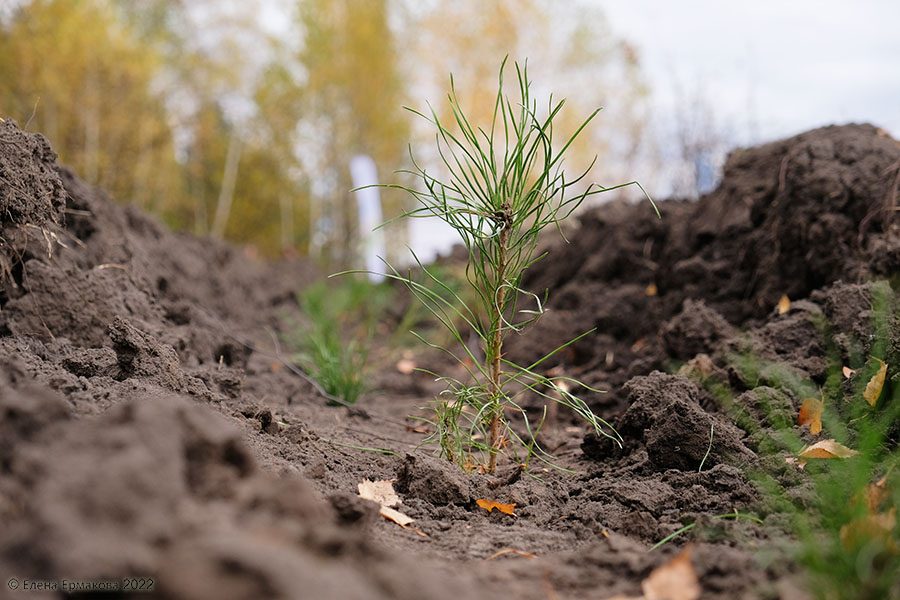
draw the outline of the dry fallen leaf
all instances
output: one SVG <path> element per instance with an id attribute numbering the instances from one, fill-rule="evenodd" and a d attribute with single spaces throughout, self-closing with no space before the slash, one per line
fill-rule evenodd
<path id="1" fill-rule="evenodd" d="M 492 512 L 495 508 L 502 513 L 509 515 L 515 515 L 514 511 L 516 507 L 516 503 L 502 503 L 486 499 L 477 499 L 476 504 L 483 509 Z"/>
<path id="2" fill-rule="evenodd" d="M 400 504 L 401 500 L 394 490 L 390 480 L 382 480 L 376 481 L 364 480 L 358 484 L 359 496 L 367 500 L 374 501 L 380 505 L 379 513 L 384 518 L 394 522 L 403 527 L 405 527 L 414 521 L 412 518 L 390 507 Z"/>
<path id="3" fill-rule="evenodd" d="M 658 289 L 655 283 L 650 283 L 645 290 L 645 296 L 652 297 L 657 296 L 658 292 Z"/>
<path id="4" fill-rule="evenodd" d="M 405 375 L 409 375 L 413 373 L 417 367 L 416 363 L 412 359 L 404 358 L 399 360 L 396 364 L 396 368 L 398 372 Z"/>
<path id="5" fill-rule="evenodd" d="M 798 423 L 800 426 L 809 425 L 810 434 L 817 435 L 822 431 L 822 416 L 824 409 L 824 404 L 820 399 L 812 398 L 808 398 L 803 401 L 798 416 Z"/>
<path id="6" fill-rule="evenodd" d="M 887 369 L 887 364 L 880 359 L 876 359 L 880 365 L 878 370 L 874 376 L 868 382 L 864 391 L 863 396 L 870 406 L 874 407 L 882 393 L 886 377 Z"/>
<path id="7" fill-rule="evenodd" d="M 520 556 L 525 558 L 532 559 L 537 557 L 537 555 L 533 553 L 512 548 L 507 547 L 500 550 L 496 552 L 485 560 L 494 560 L 500 557 L 507 555 L 513 555 Z"/>
<path id="8" fill-rule="evenodd" d="M 405 427 L 406 431 L 413 433 L 424 434 L 428 434 L 432 431 L 430 427 L 426 424 L 418 425 L 414 425 L 406 424 Z"/>
<path id="9" fill-rule="evenodd" d="M 401 500 L 394 490 L 390 480 L 371 481 L 367 479 L 358 484 L 358 490 L 359 496 L 365 499 L 373 501 L 383 506 L 391 507 L 400 504 Z"/>
<path id="10" fill-rule="evenodd" d="M 887 475 L 879 480 L 868 485 L 864 491 L 864 498 L 867 509 L 872 513 L 879 512 L 883 504 L 885 504 L 890 497 L 889 491 L 887 487 Z"/>
<path id="11" fill-rule="evenodd" d="M 701 588 L 691 560 L 692 548 L 688 545 L 670 561 L 654 569 L 642 583 L 642 591 L 646 600 L 696 600 L 700 598 Z"/>
<path id="12" fill-rule="evenodd" d="M 846 447 L 832 439 L 826 439 L 811 445 L 805 448 L 798 453 L 798 457 L 805 459 L 822 459 L 845 458 L 851 457 L 857 455 L 857 451 Z"/>
<path id="13" fill-rule="evenodd" d="M 887 486 L 887 474 L 877 481 L 868 485 L 859 493 L 854 496 L 852 502 L 855 508 L 865 508 L 865 514 L 852 520 L 841 527 L 840 538 L 845 549 L 850 550 L 875 542 L 879 543 L 883 549 L 896 554 L 898 550 L 893 534 L 897 524 L 896 513 L 896 507 L 889 507 L 891 496 L 890 491 Z"/>
<path id="14" fill-rule="evenodd" d="M 852 369 L 846 366 L 842 366 L 842 373 L 846 379 L 850 379 L 855 373 L 855 370 Z"/>
<path id="15" fill-rule="evenodd" d="M 382 505 L 379 511 L 382 517 L 394 522 L 403 527 L 405 527 L 415 521 L 412 518 L 392 508 Z"/>
<path id="16" fill-rule="evenodd" d="M 789 311 L 791 306 L 791 301 L 787 295 L 783 295 L 779 300 L 777 306 L 777 311 L 779 315 L 783 315 Z"/>
<path id="17" fill-rule="evenodd" d="M 868 514 L 855 519 L 841 527 L 840 534 L 840 540 L 845 549 L 851 550 L 878 540 L 885 549 L 895 554 L 898 549 L 893 538 L 893 532 L 896 526 L 896 509 L 895 507 L 886 512 L 874 514 Z"/>

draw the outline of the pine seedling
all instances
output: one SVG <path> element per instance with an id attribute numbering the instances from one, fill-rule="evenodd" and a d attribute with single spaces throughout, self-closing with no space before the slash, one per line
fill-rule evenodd
<path id="1" fill-rule="evenodd" d="M 440 347 L 464 367 L 468 378 L 439 377 L 448 386 L 437 403 L 433 424 L 442 455 L 466 468 L 494 473 L 500 451 L 511 443 L 531 456 L 549 458 L 534 440 L 534 430 L 519 399 L 529 393 L 571 408 L 597 432 L 621 445 L 621 438 L 608 423 L 594 414 L 585 402 L 569 390 L 590 389 L 570 377 L 546 377 L 538 371 L 544 362 L 591 331 L 553 350 L 529 365 L 518 364 L 504 357 L 504 343 L 509 333 L 522 331 L 544 313 L 542 297 L 521 288 L 524 272 L 544 256 L 535 252 L 540 233 L 552 225 L 562 233 L 559 224 L 592 195 L 639 183 L 633 182 L 606 188 L 592 183 L 576 194 L 570 193 L 583 182 L 594 163 L 574 178 L 566 176 L 562 157 L 600 110 L 593 111 L 562 144 L 554 136 L 554 125 L 566 102 L 550 99 L 546 113 L 539 115 L 526 65 L 515 67 L 518 98 L 512 99 L 504 92 L 504 59 L 491 121 L 486 128 L 472 124 L 460 105 L 452 76 L 450 82 L 448 126 L 430 106 L 429 114 L 409 109 L 435 126 L 437 151 L 446 175 L 434 176 L 412 158 L 413 169 L 402 172 L 414 176 L 425 189 L 396 185 L 383 186 L 405 190 L 417 200 L 417 206 L 402 217 L 438 217 L 458 232 L 468 252 L 467 279 L 475 300 L 469 303 L 416 258 L 424 284 L 391 268 L 389 277 L 403 282 L 449 332 L 460 351 Z M 506 416 L 508 412 L 522 416 L 525 434 L 517 433 Z M 479 341 L 478 348 L 466 343 L 463 330 L 472 331 Z"/>

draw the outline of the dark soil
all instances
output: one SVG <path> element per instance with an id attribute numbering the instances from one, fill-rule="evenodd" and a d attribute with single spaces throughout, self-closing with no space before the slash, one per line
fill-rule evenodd
<path id="1" fill-rule="evenodd" d="M 798 569 L 773 551 L 782 536 L 777 514 L 765 515 L 765 524 L 713 520 L 714 515 L 757 507 L 761 494 L 748 479 L 766 435 L 733 420 L 714 389 L 729 389 L 737 406 L 767 427 L 792 427 L 801 398 L 778 379 L 787 370 L 796 381 L 822 384 L 831 351 L 850 358 L 871 351 L 874 296 L 891 298 L 891 363 L 900 357 L 900 304 L 890 286 L 900 274 L 900 224 L 897 217 L 900 144 L 870 125 L 825 128 L 731 155 L 721 187 L 698 202 L 660 202 L 661 220 L 647 204 L 612 203 L 583 216 L 568 245 L 554 242 L 527 282 L 532 291 L 550 290 L 549 310 L 532 332 L 514 340 L 509 357 L 528 361 L 594 326 L 598 329 L 548 365 L 607 391 L 585 397 L 626 439 L 620 449 L 562 415 L 541 434 L 541 441 L 571 473 L 533 465 L 526 473 L 508 460 L 495 476 L 469 475 L 436 458 L 408 417 L 428 403 L 433 384 L 420 376 L 392 373 L 392 357 L 383 355 L 385 389 L 375 390 L 350 409 L 331 406 L 282 354 L 279 343 L 300 316 L 294 293 L 318 274 L 304 261 L 265 264 L 224 243 L 172 233 L 144 214 L 114 203 L 58 164 L 45 139 L 0 122 L 0 516 L 0 573 L 3 579 L 153 577 L 157 592 L 172 598 L 600 598 L 639 593 L 641 579 L 675 552 L 680 541 L 648 553 L 650 545 L 694 520 L 719 535 L 697 536 L 692 559 L 707 598 L 787 597 L 801 588 Z M 394 479 L 403 512 L 417 520 L 407 529 L 379 518 L 376 505 L 355 496 L 362 479 Z M 480 497 L 516 503 L 516 516 L 485 512 L 474 504 Z M 774 309 L 782 294 L 793 301 L 784 315 Z M 749 355 L 759 359 L 753 370 L 734 358 Z"/>

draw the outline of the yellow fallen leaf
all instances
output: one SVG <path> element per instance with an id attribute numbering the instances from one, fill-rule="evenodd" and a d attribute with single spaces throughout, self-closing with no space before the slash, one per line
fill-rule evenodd
<path id="1" fill-rule="evenodd" d="M 870 406 L 874 407 L 882 393 L 886 377 L 887 369 L 887 364 L 880 359 L 876 359 L 880 364 L 879 368 L 875 375 L 868 382 L 864 391 L 863 396 Z"/>
<path id="2" fill-rule="evenodd" d="M 846 379 L 850 379 L 855 373 L 855 370 L 851 369 L 847 366 L 843 366 L 842 369 L 842 373 Z"/>
<path id="3" fill-rule="evenodd" d="M 391 507 L 400 504 L 401 500 L 394 490 L 390 480 L 371 481 L 367 479 L 358 484 L 358 492 L 359 496 L 365 499 L 373 501 L 383 506 Z"/>
<path id="4" fill-rule="evenodd" d="M 824 409 L 824 404 L 821 400 L 814 398 L 808 398 L 803 401 L 798 416 L 798 423 L 800 426 L 809 425 L 810 434 L 817 435 L 822 431 L 822 416 Z"/>
<path id="5" fill-rule="evenodd" d="M 787 295 L 782 295 L 778 302 L 777 307 L 777 311 L 779 315 L 783 315 L 789 311 L 791 306 L 791 301 Z"/>
<path id="6" fill-rule="evenodd" d="M 381 506 L 379 513 L 384 518 L 394 522 L 403 527 L 405 527 L 415 521 L 412 518 L 394 509 L 387 506 Z"/>
<path id="7" fill-rule="evenodd" d="M 826 439 L 811 445 L 805 448 L 798 453 L 798 457 L 806 459 L 822 459 L 845 458 L 851 457 L 857 455 L 857 451 L 846 447 L 832 439 Z"/>
<path id="8" fill-rule="evenodd" d="M 658 289 L 655 283 L 650 283 L 645 290 L 645 296 L 652 297 L 657 296 L 658 292 Z"/>
<path id="9" fill-rule="evenodd" d="M 701 593 L 701 588 L 691 560 L 692 548 L 688 545 L 670 561 L 653 570 L 641 585 L 645 600 L 699 600 Z"/>
<path id="10" fill-rule="evenodd" d="M 476 504 L 483 509 L 491 512 L 495 509 L 507 515 L 513 515 L 516 507 L 516 503 L 502 503 L 486 499 L 477 499 Z"/>

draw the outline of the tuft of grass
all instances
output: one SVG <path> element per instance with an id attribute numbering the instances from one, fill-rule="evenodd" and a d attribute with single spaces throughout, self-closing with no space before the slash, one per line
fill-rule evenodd
<path id="1" fill-rule="evenodd" d="M 859 339 L 852 339 L 844 332 L 834 332 L 824 318 L 818 325 L 827 350 L 828 367 L 822 384 L 804 378 L 786 365 L 762 359 L 747 352 L 729 356 L 729 367 L 749 389 L 757 389 L 760 404 L 751 410 L 736 401 L 729 386 L 705 381 L 708 388 L 756 443 L 761 461 L 757 471 L 749 474 L 762 496 L 760 511 L 773 516 L 772 527 L 778 522 L 796 543 L 780 549 L 805 568 L 809 587 L 814 597 L 826 600 L 900 598 L 900 530 L 895 522 L 900 500 L 900 348 L 895 344 L 900 330 L 900 299 L 885 281 L 873 286 L 870 333 Z M 796 407 L 790 405 L 790 398 L 821 397 L 825 405 L 823 435 L 813 438 L 796 426 Z M 796 455 L 812 439 L 833 438 L 858 452 L 856 456 L 843 459 L 808 460 L 801 471 L 796 465 Z M 863 398 L 863 392 L 881 361 L 888 365 L 888 377 L 880 400 L 872 407 Z M 849 349 L 848 356 L 843 356 L 835 339 L 838 334 Z M 841 373 L 845 365 L 856 372 L 849 380 Z M 684 527 L 661 543 L 688 531 Z"/>
<path id="2" fill-rule="evenodd" d="M 459 102 L 451 75 L 449 98 L 450 121 L 446 124 L 431 107 L 428 113 L 407 109 L 434 125 L 436 144 L 444 175 L 433 175 L 412 158 L 413 169 L 406 172 L 422 183 L 422 190 L 399 185 L 383 186 L 406 190 L 419 204 L 404 217 L 438 217 L 457 231 L 469 253 L 465 279 L 472 294 L 461 294 L 415 258 L 425 284 L 392 269 L 388 276 L 403 283 L 449 332 L 457 351 L 440 346 L 465 369 L 466 377 L 437 376 L 448 386 L 436 406 L 434 426 L 442 455 L 466 468 L 494 473 L 500 452 L 511 444 L 525 449 L 528 456 L 547 457 L 534 439 L 533 430 L 519 399 L 525 395 L 535 395 L 571 408 L 598 433 L 621 444 L 621 438 L 607 422 L 595 415 L 584 401 L 569 390 L 590 389 L 569 377 L 546 377 L 538 372 L 543 362 L 576 340 L 566 343 L 529 365 L 519 365 L 504 356 L 504 344 L 509 334 L 522 331 L 544 314 L 544 299 L 522 288 L 523 273 L 544 256 L 535 254 L 539 235 L 548 228 L 556 227 L 590 196 L 639 183 L 632 182 L 607 188 L 582 182 L 593 165 L 571 178 L 562 166 L 566 151 L 599 112 L 599 108 L 586 117 L 571 135 L 560 139 L 554 125 L 566 102 L 550 99 L 545 110 L 539 110 L 526 66 L 515 65 L 517 97 L 507 95 L 504 87 L 505 59 L 499 71 L 499 83 L 490 123 L 479 126 L 471 122 Z M 525 439 L 509 425 L 508 412 L 524 420 Z M 474 348 L 464 340 L 463 330 L 474 332 L 479 344 Z"/>
<path id="3" fill-rule="evenodd" d="M 390 291 L 384 286 L 376 286 L 361 280 L 346 280 L 333 286 L 322 282 L 310 286 L 300 293 L 299 301 L 307 319 L 294 341 L 297 348 L 295 359 L 328 394 L 339 399 L 341 404 L 354 405 L 366 388 L 366 368 L 369 348 L 377 319 L 386 306 Z"/>

